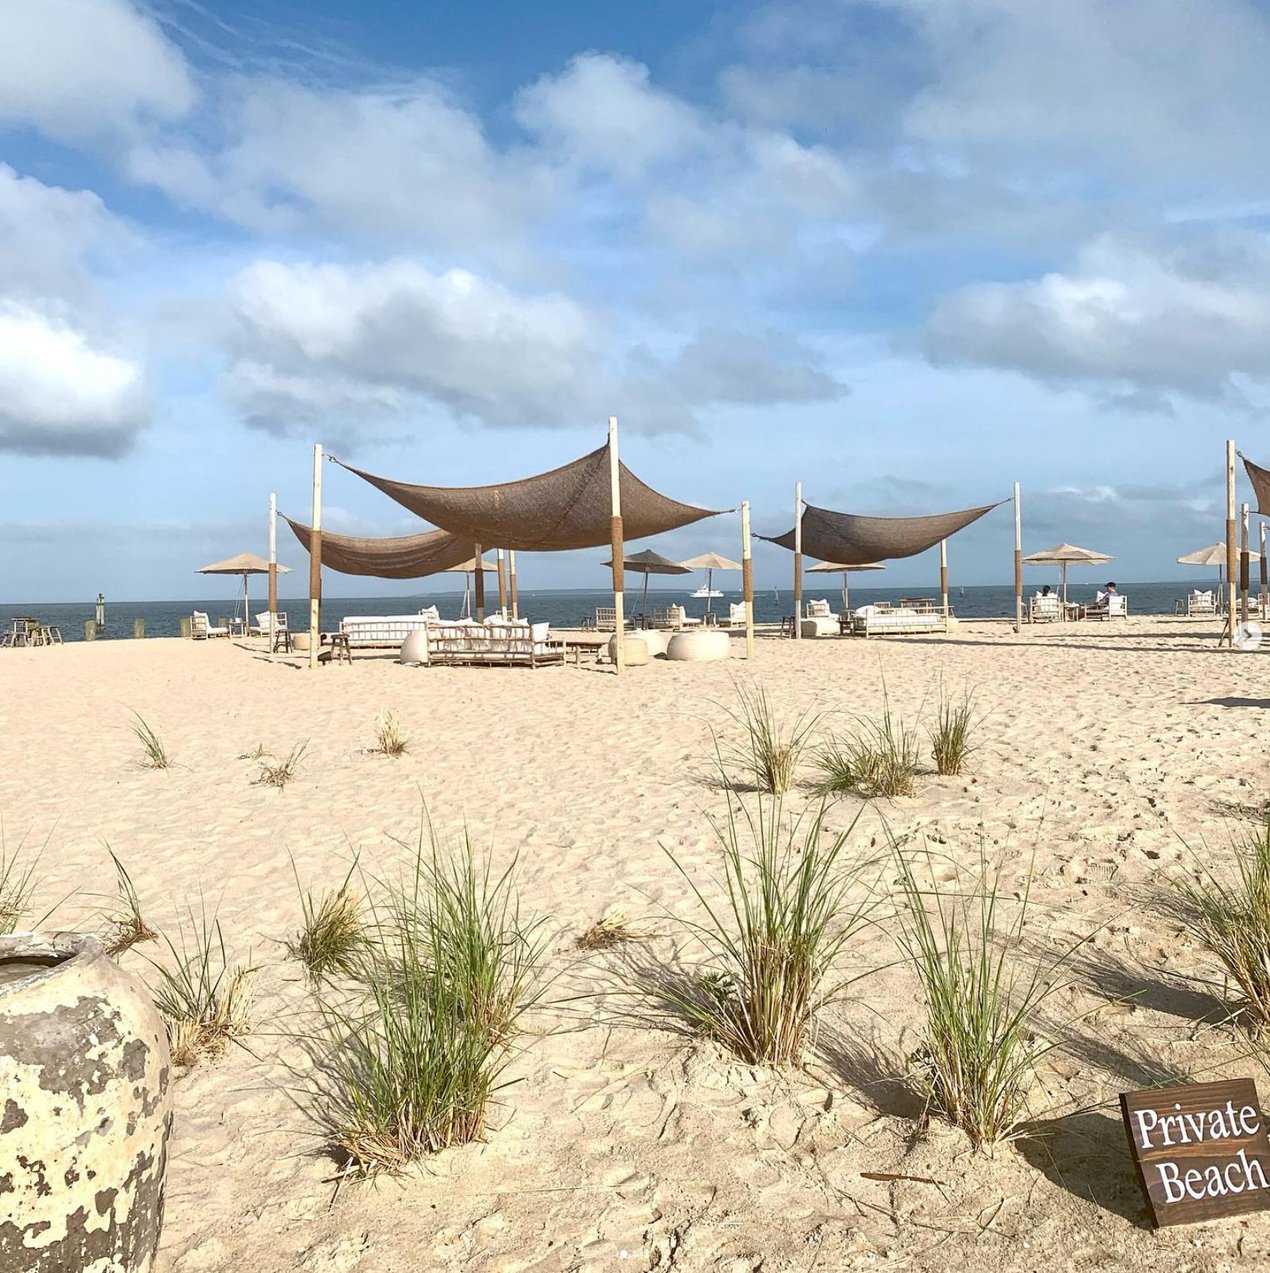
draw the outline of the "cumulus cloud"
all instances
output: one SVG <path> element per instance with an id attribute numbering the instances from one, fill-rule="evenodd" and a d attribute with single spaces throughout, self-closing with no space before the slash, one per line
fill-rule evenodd
<path id="1" fill-rule="evenodd" d="M 183 115 L 193 104 L 196 90 L 182 54 L 164 35 L 157 23 L 127 0 L 10 0 L 0 6 L 0 121 L 32 125 L 57 140 L 78 141 L 112 133 L 131 134 L 145 121 L 171 119 Z"/>
<path id="2" fill-rule="evenodd" d="M 1050 382 L 1125 386 L 1141 394 L 1176 392 L 1196 397 L 1216 397 L 1238 391 L 1239 377 L 1263 378 L 1270 374 L 1270 243 L 1260 236 L 1244 234 L 1164 245 L 1139 243 L 1112 237 L 1101 238 L 1082 251 L 1073 269 L 1018 283 L 981 283 L 960 289 L 942 300 L 932 314 L 925 332 L 927 351 L 937 361 L 974 363 L 1017 371 Z"/>
<path id="3" fill-rule="evenodd" d="M 93 345 L 87 333 L 15 303 L 0 303 L 0 449 L 23 453 L 116 456 L 128 448 L 144 421 L 148 408 L 142 368 L 128 358 Z"/>

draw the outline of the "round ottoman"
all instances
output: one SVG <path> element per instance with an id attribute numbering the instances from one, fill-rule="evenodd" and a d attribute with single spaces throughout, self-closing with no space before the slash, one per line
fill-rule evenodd
<path id="1" fill-rule="evenodd" d="M 625 666 L 639 666 L 646 665 L 650 660 L 649 647 L 643 639 L 629 633 L 625 635 L 624 648 Z M 608 649 L 610 661 L 615 661 L 616 655 L 616 635 L 609 640 Z"/>
<path id="2" fill-rule="evenodd" d="M 667 642 L 666 659 L 673 661 L 715 661 L 728 659 L 731 648 L 731 639 L 725 631 L 700 631 L 674 633 Z"/>
<path id="3" fill-rule="evenodd" d="M 637 629 L 628 635 L 645 641 L 650 657 L 665 656 L 667 641 L 670 634 L 662 630 Z"/>
<path id="4" fill-rule="evenodd" d="M 399 655 L 399 660 L 402 664 L 413 665 L 426 665 L 428 661 L 428 647 L 427 632 L 419 629 L 408 632 L 401 645 Z"/>

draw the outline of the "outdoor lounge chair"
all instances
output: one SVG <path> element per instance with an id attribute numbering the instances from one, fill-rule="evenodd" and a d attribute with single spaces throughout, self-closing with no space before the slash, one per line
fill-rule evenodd
<path id="1" fill-rule="evenodd" d="M 1188 616 L 1195 615 L 1215 615 L 1217 611 L 1217 604 L 1213 590 L 1202 591 L 1197 589 L 1192 591 L 1187 598 L 1186 612 Z"/>
<path id="2" fill-rule="evenodd" d="M 747 617 L 746 610 L 746 602 L 730 603 L 728 621 L 729 626 L 744 625 Z"/>
<path id="3" fill-rule="evenodd" d="M 206 612 L 194 611 L 191 616 L 191 635 L 193 639 L 207 639 L 213 637 L 229 637 L 229 630 L 227 626 L 212 625 Z"/>
<path id="4" fill-rule="evenodd" d="M 1060 599 L 1057 594 L 1042 595 L 1038 594 L 1030 598 L 1028 620 L 1033 623 L 1058 621 L 1062 616 Z"/>

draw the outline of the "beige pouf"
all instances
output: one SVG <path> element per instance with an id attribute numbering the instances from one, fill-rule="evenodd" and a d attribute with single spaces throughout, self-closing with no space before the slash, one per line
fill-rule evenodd
<path id="1" fill-rule="evenodd" d="M 426 665 L 428 661 L 428 633 L 424 630 L 416 629 L 407 633 L 401 645 L 399 653 L 399 661 L 406 665 Z"/>
<path id="2" fill-rule="evenodd" d="M 628 635 L 645 641 L 650 657 L 664 656 L 666 652 L 667 641 L 670 634 L 663 630 L 635 629 Z"/>
<path id="3" fill-rule="evenodd" d="M 650 655 L 648 645 L 642 638 L 629 633 L 625 635 L 624 646 L 625 666 L 640 666 L 648 664 L 650 660 Z M 608 649 L 610 661 L 615 661 L 616 655 L 616 636 L 610 638 Z"/>
<path id="4" fill-rule="evenodd" d="M 802 618 L 800 629 L 802 638 L 810 638 L 834 635 L 839 635 L 839 624 L 837 618 L 819 616 Z"/>
<path id="5" fill-rule="evenodd" d="M 729 658 L 731 650 L 731 639 L 726 632 L 718 631 L 701 630 L 673 634 L 667 643 L 666 658 L 672 661 L 717 661 Z"/>

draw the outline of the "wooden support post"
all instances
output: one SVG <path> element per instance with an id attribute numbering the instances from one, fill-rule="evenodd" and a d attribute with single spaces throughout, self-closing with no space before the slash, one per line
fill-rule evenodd
<path id="1" fill-rule="evenodd" d="M 274 644 L 275 626 L 278 600 L 277 595 L 277 506 L 276 493 L 271 492 L 269 502 L 269 561 L 268 584 L 268 609 L 269 613 L 268 634 L 269 648 L 272 652 Z"/>
<path id="2" fill-rule="evenodd" d="M 948 564 L 946 539 L 942 539 L 939 544 L 940 554 L 940 581 L 941 603 L 945 628 L 947 628 L 949 615 Z"/>
<path id="3" fill-rule="evenodd" d="M 1226 456 L 1227 505 L 1226 522 L 1227 621 L 1224 634 L 1226 640 L 1233 646 L 1236 609 L 1237 534 L 1236 519 L 1236 471 L 1235 466 L 1236 448 L 1233 440 L 1228 440 Z"/>
<path id="4" fill-rule="evenodd" d="M 611 497 L 611 543 L 612 579 L 614 594 L 615 624 L 614 645 L 614 662 L 617 675 L 621 676 L 625 670 L 624 615 L 624 553 L 620 490 L 620 466 L 618 446 L 618 423 L 616 417 L 608 417 L 608 439 Z"/>
<path id="5" fill-rule="evenodd" d="M 475 617 L 478 622 L 483 622 L 485 618 L 485 594 L 484 565 L 482 557 L 484 549 L 480 543 L 475 543 L 474 548 L 475 556 L 474 595 Z"/>
<path id="6" fill-rule="evenodd" d="M 743 601 L 745 608 L 745 635 L 747 660 L 752 660 L 754 656 L 754 623 L 753 602 L 754 594 L 749 501 L 741 501 L 742 562 Z"/>
<path id="7" fill-rule="evenodd" d="M 508 604 L 505 554 L 503 548 L 496 549 L 497 575 L 500 617 L 506 619 Z"/>
<path id="8" fill-rule="evenodd" d="M 1021 634 L 1023 630 L 1023 565 L 1021 519 L 1020 484 L 1015 482 L 1013 488 L 1015 542 L 1014 547 L 1014 573 L 1016 632 Z"/>
<path id="9" fill-rule="evenodd" d="M 510 589 L 510 600 L 513 619 L 519 619 L 516 562 L 515 549 L 508 551 L 508 558 Z"/>
<path id="10" fill-rule="evenodd" d="M 801 639 L 802 598 L 802 513 L 803 505 L 801 491 L 801 482 L 796 482 L 795 487 L 795 519 L 794 536 L 795 540 L 794 563 L 794 611 L 793 634 L 794 639 Z"/>
<path id="11" fill-rule="evenodd" d="M 1270 583 L 1270 567 L 1267 562 L 1267 536 L 1266 521 L 1262 518 L 1259 527 L 1260 578 L 1260 610 L 1263 620 L 1268 617 L 1267 611 L 1270 604 L 1270 595 L 1268 595 L 1268 583 Z"/>
<path id="12" fill-rule="evenodd" d="M 1245 502 L 1241 507 L 1241 535 L 1240 574 L 1240 611 L 1241 621 L 1247 622 L 1249 615 L 1250 574 L 1250 507 Z"/>
<path id="13" fill-rule="evenodd" d="M 321 554 L 322 539 L 321 530 L 321 496 L 323 447 L 320 443 L 314 445 L 312 507 L 310 549 L 309 594 L 309 668 L 317 668 L 320 642 Z"/>

